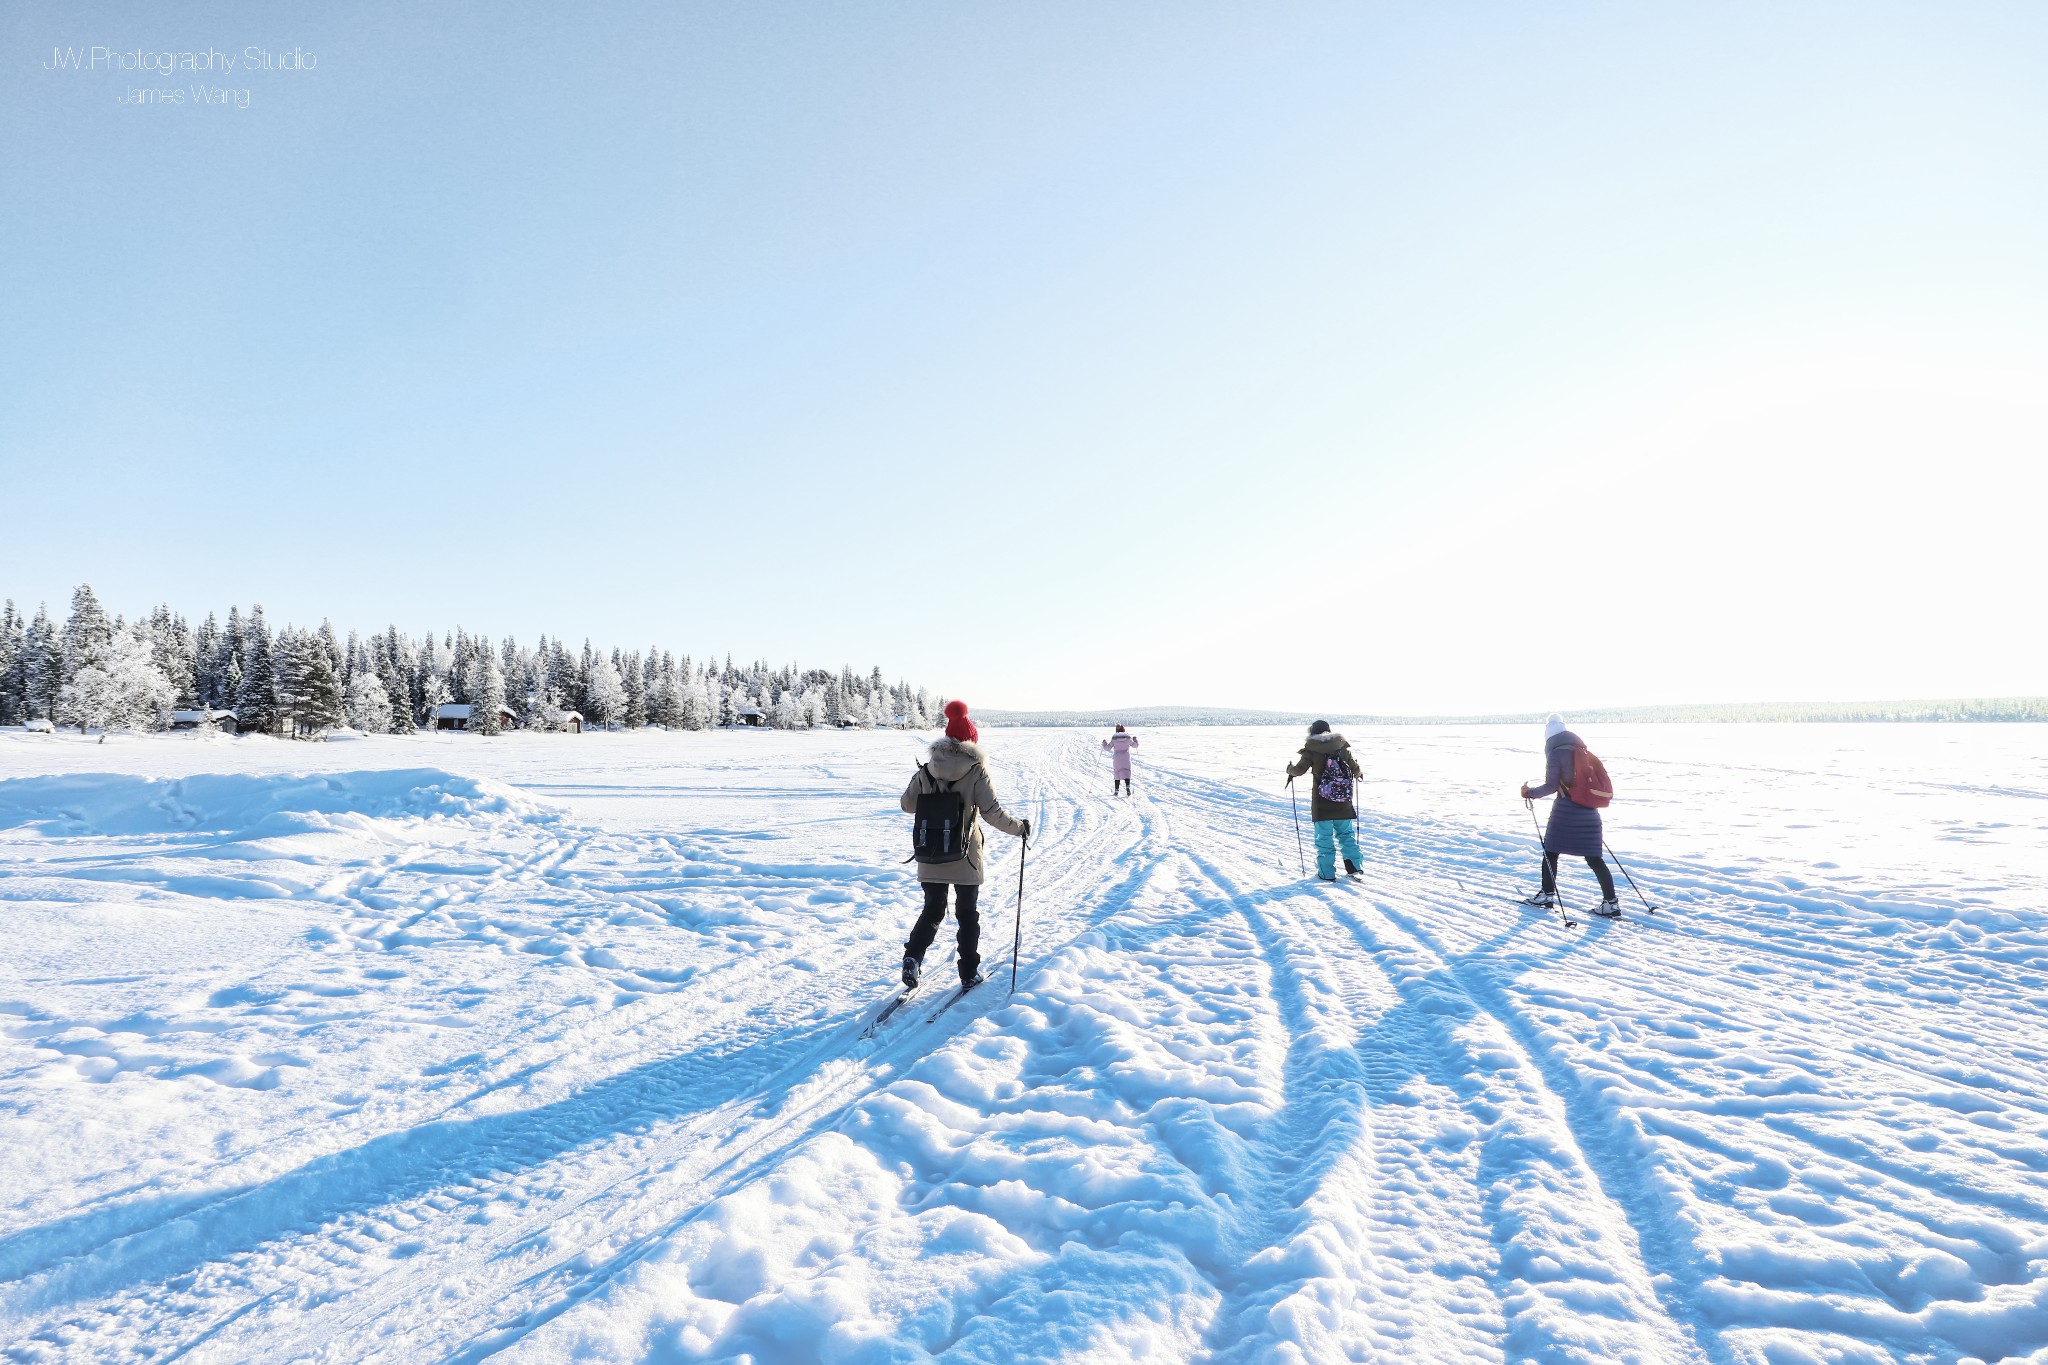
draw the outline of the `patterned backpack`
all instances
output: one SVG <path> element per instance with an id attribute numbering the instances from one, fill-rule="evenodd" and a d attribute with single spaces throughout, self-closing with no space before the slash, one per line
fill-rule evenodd
<path id="1" fill-rule="evenodd" d="M 1342 755 L 1331 755 L 1324 760 L 1323 770 L 1316 785 L 1316 793 L 1322 800 L 1335 804 L 1349 804 L 1353 797 L 1353 779 Z"/>

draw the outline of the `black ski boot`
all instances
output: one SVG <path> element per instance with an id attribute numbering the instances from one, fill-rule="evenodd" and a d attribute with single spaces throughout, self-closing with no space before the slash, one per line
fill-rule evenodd
<path id="1" fill-rule="evenodd" d="M 907 953 L 903 960 L 901 977 L 905 990 L 914 990 L 920 982 L 921 959 Z"/>
<path id="2" fill-rule="evenodd" d="M 1355 863 L 1348 858 L 1343 860 L 1343 864 L 1347 875 L 1354 878 L 1359 877 L 1363 870 Z"/>

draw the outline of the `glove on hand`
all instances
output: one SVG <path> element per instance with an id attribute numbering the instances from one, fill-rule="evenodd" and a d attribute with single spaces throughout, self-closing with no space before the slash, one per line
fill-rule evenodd
<path id="1" fill-rule="evenodd" d="M 1031 836 L 1032 830 L 1030 820 L 1028 818 L 1021 820 L 1022 828 L 1021 838 L 1028 842 Z"/>

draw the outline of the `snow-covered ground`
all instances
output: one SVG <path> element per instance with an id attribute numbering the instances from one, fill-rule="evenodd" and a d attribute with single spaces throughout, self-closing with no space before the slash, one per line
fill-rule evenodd
<path id="1" fill-rule="evenodd" d="M 1531 882 L 1533 834 L 1513 786 L 1539 774 L 1536 735 L 1490 728 L 1360 732 L 1368 876 L 1356 886 L 1303 881 L 1280 777 L 1293 731 L 1147 731 L 1133 799 L 1114 799 L 1094 734 L 990 731 L 997 789 L 1035 824 L 1018 991 L 1006 993 L 1018 846 L 996 835 L 984 941 L 1003 974 L 934 1023 L 935 988 L 863 1042 L 889 987 L 914 898 L 897 798 L 920 743 L 894 733 L 430 737 L 342 742 L 0 735 L 0 1357 L 10 1360 L 914 1360 L 1859 1361 L 2048 1358 L 2048 726 L 1638 726 L 1588 733 L 1618 782 L 1609 838 L 1662 912 L 1571 930 L 1512 901 Z M 953 970 L 949 927 L 928 966 L 939 983 Z M 1566 895 L 1583 907 L 1591 879 L 1572 868 Z"/>

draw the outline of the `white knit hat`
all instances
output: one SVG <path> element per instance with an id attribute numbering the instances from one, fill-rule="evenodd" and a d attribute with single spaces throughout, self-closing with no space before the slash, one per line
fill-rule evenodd
<path id="1" fill-rule="evenodd" d="M 1545 725 L 1545 740 L 1555 737 L 1566 730 L 1566 722 L 1560 714 L 1552 713 L 1548 718 Z"/>

